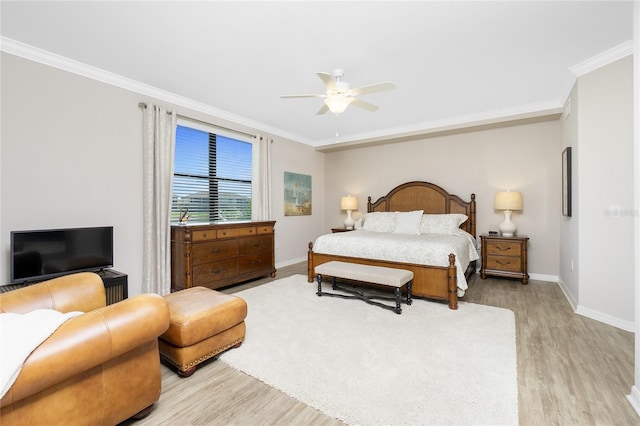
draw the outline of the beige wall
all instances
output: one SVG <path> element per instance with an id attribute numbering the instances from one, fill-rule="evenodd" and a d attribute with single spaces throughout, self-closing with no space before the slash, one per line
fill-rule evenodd
<path id="1" fill-rule="evenodd" d="M 624 296 L 634 293 L 634 262 L 638 260 L 634 253 L 634 197 L 633 122 L 633 92 L 632 57 L 629 56 L 580 77 L 577 83 L 579 109 L 578 116 L 577 160 L 578 166 L 579 196 L 577 204 L 580 276 L 577 312 L 606 321 L 608 317 L 626 322 L 626 329 L 633 329 L 635 311 L 633 298 Z M 618 216 L 609 209 L 615 206 L 619 208 Z"/>
<path id="2" fill-rule="evenodd" d="M 135 93 L 11 55 L 2 52 L 1 94 L 0 199 L 0 285 L 9 282 L 9 234 L 11 230 L 106 225 L 114 225 L 114 268 L 129 274 L 129 295 L 140 294 L 142 270 L 142 114 L 138 107 L 139 101 L 154 102 Z M 273 145 L 272 210 L 276 225 L 276 265 L 306 259 L 307 243 L 322 231 L 324 223 L 322 206 L 324 173 L 323 155 L 308 146 L 279 138 Z M 283 176 L 284 170 L 312 175 L 314 215 L 305 217 L 283 217 Z M 183 114 L 214 124 L 230 126 L 215 117 L 184 110 L 164 101 L 163 104 Z"/>
<path id="3" fill-rule="evenodd" d="M 512 219 L 518 228 L 518 233 L 529 235 L 529 272 L 539 278 L 556 280 L 558 273 L 559 222 L 561 214 L 560 201 L 560 126 L 557 120 L 516 125 L 405 142 L 332 152 L 326 155 L 326 228 L 341 226 L 346 215 L 338 209 L 340 196 L 351 194 L 359 197 L 359 210 L 355 217 L 366 212 L 367 195 L 375 200 L 400 183 L 415 180 L 423 180 L 437 184 L 468 201 L 472 192 L 476 194 L 478 235 L 496 229 L 504 218 L 502 213 L 493 210 L 494 192 L 508 189 L 523 191 L 523 212 L 514 212 Z"/>

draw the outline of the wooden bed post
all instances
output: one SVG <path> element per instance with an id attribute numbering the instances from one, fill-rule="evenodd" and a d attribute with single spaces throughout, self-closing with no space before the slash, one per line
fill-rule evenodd
<path id="1" fill-rule="evenodd" d="M 455 265 L 455 254 L 449 254 L 448 279 L 448 290 L 449 308 L 453 310 L 458 310 L 457 284 L 457 273 Z"/>
<path id="2" fill-rule="evenodd" d="M 307 261 L 308 267 L 308 283 L 312 283 L 314 279 L 313 273 L 314 269 L 313 262 L 313 242 L 309 242 L 308 245 L 308 263 Z"/>
<path id="3" fill-rule="evenodd" d="M 470 224 L 470 230 L 469 232 L 475 239 L 476 235 L 476 203 L 475 199 L 476 197 L 475 193 L 471 193 L 471 200 L 469 206 L 470 212 L 469 216 Z"/>

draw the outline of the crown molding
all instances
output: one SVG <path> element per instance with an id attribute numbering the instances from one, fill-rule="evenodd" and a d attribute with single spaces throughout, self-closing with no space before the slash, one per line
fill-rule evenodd
<path id="1" fill-rule="evenodd" d="M 633 40 L 629 40 L 588 59 L 569 68 L 570 71 L 577 77 L 581 76 L 625 57 L 633 53 Z"/>
<path id="2" fill-rule="evenodd" d="M 0 50 L 7 53 L 78 75 L 130 91 L 165 102 L 199 112 L 249 128 L 259 132 L 275 135 L 312 146 L 312 141 L 278 128 L 254 121 L 246 118 L 176 94 L 100 69 L 42 49 L 5 37 L 0 37 Z"/>
<path id="3" fill-rule="evenodd" d="M 548 116 L 562 112 L 575 80 L 558 99 L 532 104 L 462 116 L 436 121 L 420 123 L 408 126 L 392 128 L 376 132 L 370 132 L 353 135 L 337 143 L 333 140 L 312 140 L 272 126 L 246 118 L 176 94 L 64 57 L 6 37 L 0 37 L 0 51 L 98 81 L 174 105 L 198 112 L 245 127 L 257 132 L 265 133 L 302 143 L 320 150 L 327 147 L 336 148 L 367 144 L 388 140 L 389 141 L 424 136 L 446 131 L 458 130 L 529 118 Z M 568 69 L 576 78 L 580 76 L 631 54 L 633 45 L 631 39 Z"/>
<path id="4" fill-rule="evenodd" d="M 365 144 L 378 143 L 385 140 L 400 140 L 417 139 L 443 133 L 487 126 L 515 121 L 532 119 L 556 115 L 563 112 L 565 101 L 559 99 L 551 101 L 518 106 L 504 109 L 496 110 L 421 123 L 403 127 L 395 127 L 382 132 L 361 133 L 344 139 L 337 143 L 329 139 L 321 141 L 314 146 L 320 151 L 328 151 Z"/>

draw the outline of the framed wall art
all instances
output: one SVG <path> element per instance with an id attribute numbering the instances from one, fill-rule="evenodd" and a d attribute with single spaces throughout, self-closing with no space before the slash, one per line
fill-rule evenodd
<path id="1" fill-rule="evenodd" d="M 571 195 L 572 188 L 571 175 L 572 171 L 571 164 L 572 160 L 571 155 L 571 146 L 564 149 L 562 156 L 562 215 L 568 217 L 572 217 L 572 193 Z"/>
<path id="2" fill-rule="evenodd" d="M 312 193 L 311 176 L 288 172 L 284 172 L 284 212 L 285 216 L 299 216 L 312 214 Z"/>

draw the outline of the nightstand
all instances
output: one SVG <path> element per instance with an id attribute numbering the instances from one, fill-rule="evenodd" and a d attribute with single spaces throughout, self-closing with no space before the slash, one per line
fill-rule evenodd
<path id="1" fill-rule="evenodd" d="M 481 254 L 482 266 L 480 272 L 481 278 L 485 280 L 488 275 L 503 277 L 520 279 L 523 285 L 528 284 L 527 261 L 527 246 L 529 238 L 525 236 L 504 237 L 502 236 L 484 234 L 480 236 L 481 240 Z"/>
<path id="2" fill-rule="evenodd" d="M 353 230 L 347 229 L 343 227 L 344 228 L 331 228 L 332 233 L 347 232 L 351 231 Z"/>

